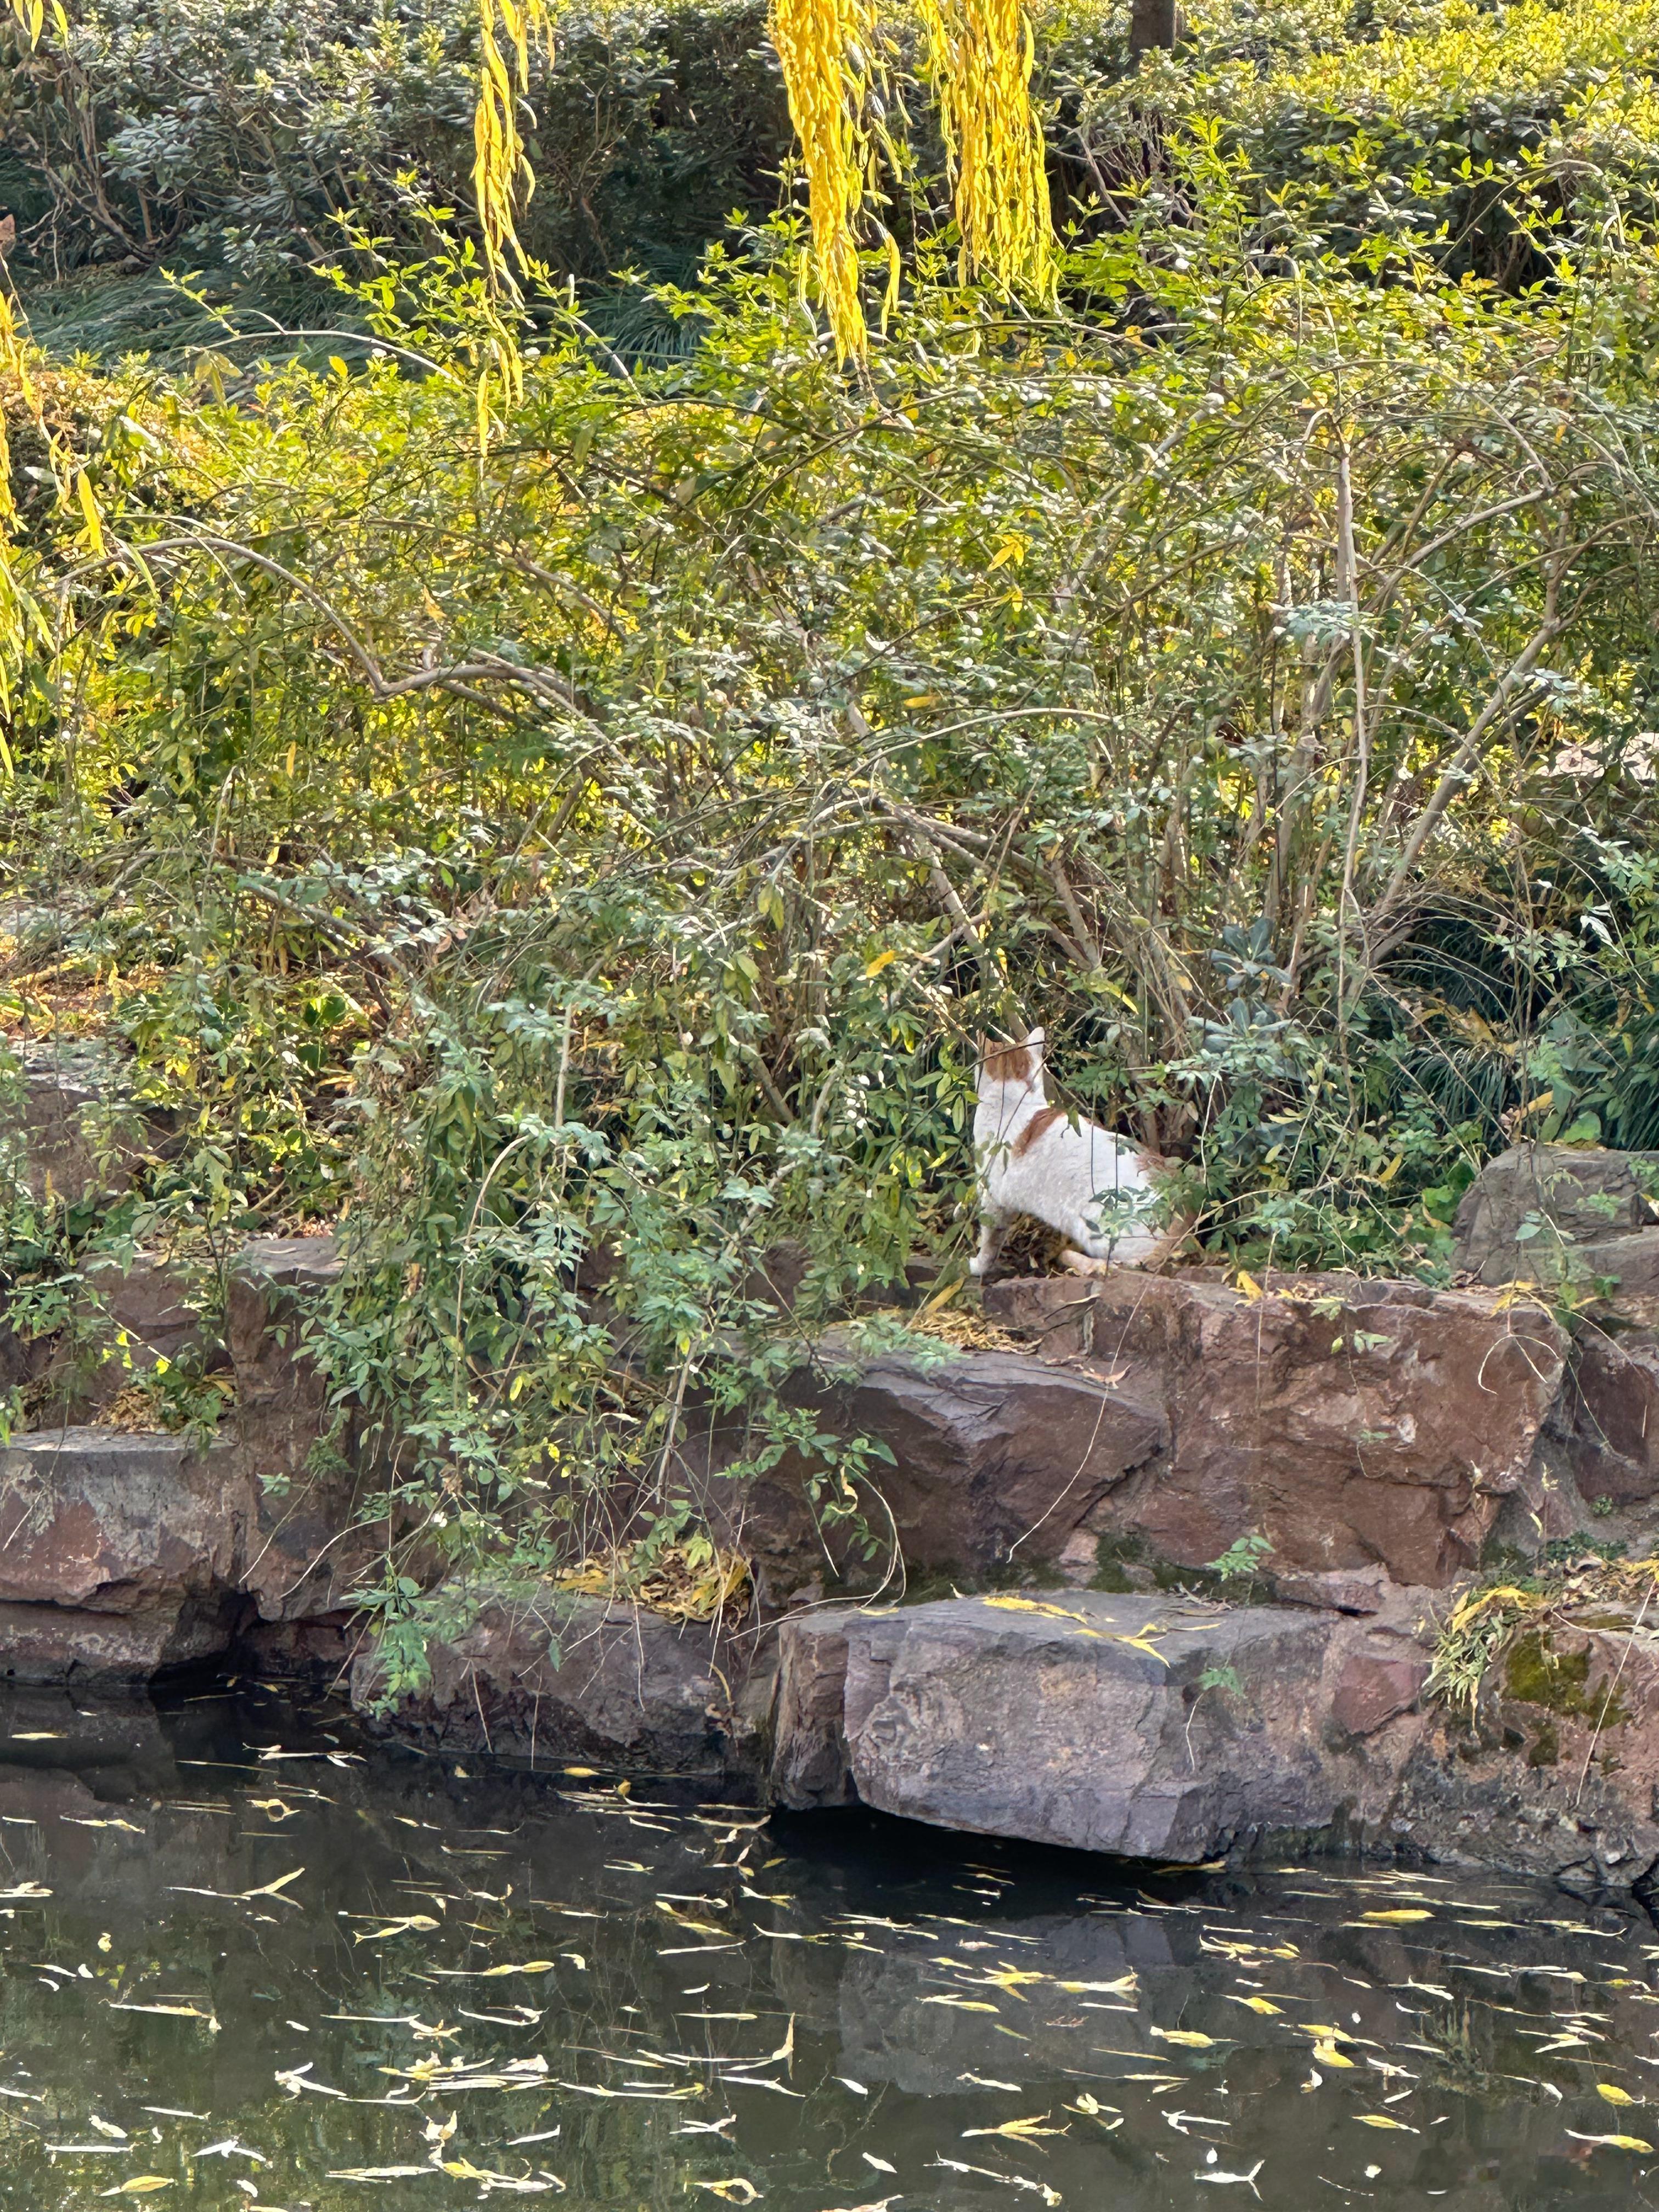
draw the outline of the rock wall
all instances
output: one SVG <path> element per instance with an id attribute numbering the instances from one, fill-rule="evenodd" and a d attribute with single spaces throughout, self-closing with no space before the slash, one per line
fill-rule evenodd
<path id="1" fill-rule="evenodd" d="M 1210 1271 L 1009 1280 L 986 1291 L 991 1345 L 866 1351 L 856 1332 L 831 1331 L 789 1379 L 786 1395 L 825 1426 L 884 1446 L 865 1514 L 874 1556 L 818 1527 L 805 1464 L 789 1460 L 744 1486 L 722 1474 L 744 1443 L 712 1418 L 688 1436 L 679 1474 L 754 1560 L 757 1603 L 747 1620 L 700 1626 L 531 1586 L 453 1592 L 454 1630 L 431 1637 L 425 1689 L 394 1701 L 352 1600 L 390 1533 L 365 1521 L 362 1442 L 303 1353 L 304 1311 L 339 1273 L 330 1238 L 256 1240 L 227 1272 L 222 1351 L 207 1352 L 195 1306 L 167 1266 L 143 1253 L 99 1287 L 125 1348 L 110 1371 L 0 1336 L 0 1382 L 27 1373 L 56 1416 L 0 1449 L 0 1671 L 40 1682 L 143 1680 L 177 1667 L 226 1662 L 349 1677 L 355 1702 L 429 1751 L 684 1775 L 705 1788 L 804 1808 L 858 1801 L 921 1821 L 1160 1860 L 1336 1844 L 1553 1874 L 1578 1887 L 1648 1882 L 1659 1860 L 1659 1621 L 1541 1616 L 1492 1669 L 1472 1711 L 1424 1698 L 1438 1621 L 1481 1560 L 1594 1532 L 1634 1552 L 1659 1544 L 1659 1330 L 1638 1293 L 1578 1317 L 1572 1332 L 1511 1276 L 1538 1245 L 1582 1257 L 1616 1245 L 1632 1281 L 1643 1280 L 1650 1163 L 1530 1148 L 1493 1164 L 1462 1214 L 1470 1281 L 1445 1291 L 1336 1274 L 1274 1277 L 1252 1292 Z M 98 1425 L 114 1376 L 182 1351 L 228 1364 L 234 1406 L 211 1447 Z M 90 1189 L 122 1174 L 122 1152 L 90 1127 L 109 1102 L 93 1070 L 31 1075 L 30 1168 Z"/>

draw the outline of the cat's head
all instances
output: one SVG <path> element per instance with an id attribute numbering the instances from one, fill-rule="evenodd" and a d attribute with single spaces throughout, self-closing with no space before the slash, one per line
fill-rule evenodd
<path id="1" fill-rule="evenodd" d="M 982 1036 L 979 1042 L 978 1089 L 981 1095 L 994 1089 L 1030 1090 L 1039 1099 L 1044 1096 L 1043 1054 L 1044 1030 L 1040 1026 L 1030 1031 L 1021 1043 Z"/>

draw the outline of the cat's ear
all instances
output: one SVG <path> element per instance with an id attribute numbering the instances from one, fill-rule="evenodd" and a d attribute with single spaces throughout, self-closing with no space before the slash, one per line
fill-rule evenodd
<path id="1" fill-rule="evenodd" d="M 1027 1048 L 1039 1061 L 1042 1058 L 1045 1042 L 1045 1030 L 1040 1025 L 1028 1031 L 1025 1042 Z"/>

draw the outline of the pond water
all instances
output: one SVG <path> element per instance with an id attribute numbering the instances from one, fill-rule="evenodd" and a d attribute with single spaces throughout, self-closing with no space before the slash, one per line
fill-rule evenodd
<path id="1" fill-rule="evenodd" d="M 1639 1908 L 1586 1905 L 1543 1887 L 1322 1863 L 1251 1874 L 1164 1874 L 940 1835 L 854 1815 L 769 1825 L 642 1779 L 625 1788 L 584 1771 L 488 1782 L 447 1761 L 372 1751 L 344 1720 L 252 1693 L 94 1708 L 69 1694 L 19 1692 L 0 1703 L 0 2194 L 32 2207 L 442 2208 L 520 2194 L 612 2211 L 760 2203 L 777 2212 L 1197 2207 L 1197 2212 L 1340 2205 L 1529 2208 L 1659 2203 L 1659 1944 Z"/>

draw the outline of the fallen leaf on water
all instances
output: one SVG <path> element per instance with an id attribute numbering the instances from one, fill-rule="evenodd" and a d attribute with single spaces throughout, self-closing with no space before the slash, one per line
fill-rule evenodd
<path id="1" fill-rule="evenodd" d="M 1620 2134 L 1606 2135 L 1581 2134 L 1570 2130 L 1565 2131 L 1571 2139 L 1595 2147 L 1615 2148 L 1650 2155 L 1653 2147 L 1645 2139 Z"/>
<path id="2" fill-rule="evenodd" d="M 1166 2031 L 1154 2026 L 1148 2032 L 1153 2039 L 1188 2048 L 1205 2049 L 1213 2047 L 1215 2039 L 1200 2032 L 1178 2030 Z"/>
<path id="3" fill-rule="evenodd" d="M 1405 1924 L 1427 1921 L 1432 1917 L 1431 1911 L 1424 1908 L 1399 1908 L 1366 1911 L 1360 1916 L 1360 1924 Z"/>
<path id="4" fill-rule="evenodd" d="M 1617 2085 L 1598 2081 L 1595 2085 L 1598 2095 L 1614 2106 L 1630 2106 L 1638 2105 L 1642 2101 Z"/>
<path id="5" fill-rule="evenodd" d="M 1280 2016 L 1283 2009 L 1262 1996 L 1243 1997 L 1229 1993 L 1229 2001 L 1238 2003 L 1263 2016 Z"/>
<path id="6" fill-rule="evenodd" d="M 935 2166 L 946 2170 L 991 2179 L 1005 2185 L 1040 2195 L 1048 2207 L 1056 2207 L 1063 2201 L 1060 2193 L 1038 2180 L 1022 2175 L 981 2168 L 939 2155 L 932 2162 Z"/>
<path id="7" fill-rule="evenodd" d="M 687 2185 L 714 2194 L 726 2201 L 746 2206 L 757 2202 L 762 2193 L 743 2176 L 716 2181 L 688 2181 Z"/>
<path id="8" fill-rule="evenodd" d="M 375 2183 L 434 2174 L 441 2169 L 430 2165 L 400 2165 L 387 2166 L 331 2170 L 326 2178 L 359 2183 Z"/>
<path id="9" fill-rule="evenodd" d="M 1362 2113 L 1354 2116 L 1360 2124 L 1376 2129 L 1419 2134 L 1420 2130 L 1389 2116 L 1378 2114 Z"/>
<path id="10" fill-rule="evenodd" d="M 220 2025 L 214 2014 L 187 2001 L 161 2001 L 149 2002 L 106 2000 L 108 2008 L 173 2017 L 196 2019 L 204 2021 L 214 2032 L 218 2032 Z"/>
<path id="11" fill-rule="evenodd" d="M 889 2161 L 873 2154 L 865 2151 L 860 2154 L 866 2162 L 878 2171 L 888 2174 L 896 2174 L 897 2169 Z"/>
<path id="12" fill-rule="evenodd" d="M 122 2194 L 140 2195 L 152 2193 L 173 2186 L 173 2178 L 146 2174 L 132 2177 L 110 2190 L 99 2192 L 100 2197 L 110 2197 Z"/>
<path id="13" fill-rule="evenodd" d="M 1014 2119 L 995 2125 L 962 2130 L 963 2139 L 996 2136 L 1018 2141 L 1026 2141 L 1042 2136 L 1061 2136 L 1069 2131 L 1066 2128 L 1048 2127 L 1042 2124 L 1051 2116 L 1046 2114 Z"/>

